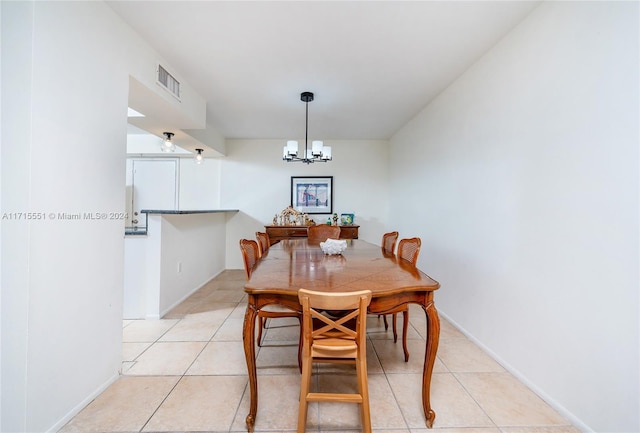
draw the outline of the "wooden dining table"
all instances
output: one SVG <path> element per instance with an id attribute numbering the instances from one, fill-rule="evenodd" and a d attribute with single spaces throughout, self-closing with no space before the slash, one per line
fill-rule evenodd
<path id="1" fill-rule="evenodd" d="M 402 311 L 410 302 L 421 305 L 426 314 L 427 330 L 422 385 L 422 403 L 427 427 L 431 428 L 436 415 L 430 405 L 430 384 L 439 341 L 440 323 L 434 300 L 434 291 L 440 287 L 439 283 L 407 261 L 383 251 L 381 247 L 361 240 L 346 240 L 348 248 L 340 255 L 325 255 L 317 242 L 306 239 L 281 240 L 271 246 L 256 264 L 244 289 L 249 299 L 243 325 L 243 342 L 249 378 L 250 398 L 250 409 L 246 419 L 248 431 L 253 432 L 258 406 L 258 393 L 256 363 L 255 322 L 259 311 L 269 305 L 279 305 L 301 313 L 301 307 L 298 300 L 298 290 L 302 288 L 319 291 L 336 292 L 372 290 L 372 300 L 369 307 L 369 314 L 387 314 Z"/>

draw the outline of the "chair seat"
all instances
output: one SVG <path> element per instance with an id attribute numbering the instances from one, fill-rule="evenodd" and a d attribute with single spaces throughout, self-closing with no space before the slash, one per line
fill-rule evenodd
<path id="1" fill-rule="evenodd" d="M 356 341 L 337 338 L 325 338 L 327 339 L 315 340 L 311 347 L 311 356 L 314 358 L 348 358 L 352 359 L 356 357 L 358 348 Z"/>
<path id="2" fill-rule="evenodd" d="M 261 311 L 282 312 L 295 312 L 295 311 L 281 305 L 275 304 L 271 304 L 265 306 L 260 309 Z"/>
<path id="3" fill-rule="evenodd" d="M 278 305 L 268 305 L 260 309 L 259 314 L 263 317 L 296 317 L 300 316 L 300 313 L 282 306 Z"/>

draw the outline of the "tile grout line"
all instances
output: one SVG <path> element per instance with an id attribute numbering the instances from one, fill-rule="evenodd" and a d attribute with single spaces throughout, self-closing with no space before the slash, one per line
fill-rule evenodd
<path id="1" fill-rule="evenodd" d="M 383 364 L 379 354 L 372 340 L 368 338 L 369 341 L 371 341 L 371 345 L 375 355 L 379 362 L 382 369 L 385 380 L 394 398 L 394 400 L 402 417 L 402 419 L 405 425 L 407 430 L 410 430 L 410 427 L 404 412 L 399 404 L 397 396 L 389 380 L 388 374 Z"/>

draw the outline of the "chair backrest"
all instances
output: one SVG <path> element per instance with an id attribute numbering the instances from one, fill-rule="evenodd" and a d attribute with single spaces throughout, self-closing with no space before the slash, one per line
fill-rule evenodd
<path id="1" fill-rule="evenodd" d="M 399 234 L 397 231 L 394 231 L 383 234 L 382 241 L 382 248 L 385 253 L 389 253 L 393 254 Z"/>
<path id="2" fill-rule="evenodd" d="M 299 300 L 302 306 L 303 318 L 303 357 L 335 359 L 356 359 L 359 355 L 366 356 L 366 320 L 367 308 L 371 301 L 372 294 L 370 290 L 351 292 L 317 292 L 304 289 L 299 289 L 298 294 Z M 341 312 L 346 311 L 347 313 L 335 319 L 326 315 L 323 311 Z M 355 321 L 355 327 L 348 326 Z"/>
<path id="3" fill-rule="evenodd" d="M 318 225 L 309 226 L 307 229 L 307 236 L 310 241 L 319 242 L 325 242 L 328 238 L 335 239 L 339 239 L 340 235 L 340 226 L 332 226 L 325 224 L 316 224 Z"/>
<path id="4" fill-rule="evenodd" d="M 243 258 L 246 275 L 248 280 L 250 278 L 252 271 L 260 257 L 259 249 L 257 241 L 245 239 L 241 239 L 239 243 Z"/>
<path id="5" fill-rule="evenodd" d="M 260 256 L 261 256 L 269 249 L 270 245 L 270 240 L 268 234 L 265 232 L 256 232 L 256 238 L 258 243 Z"/>
<path id="6" fill-rule="evenodd" d="M 408 261 L 412 264 L 415 265 L 417 261 L 421 246 L 421 242 L 420 238 L 415 237 L 413 238 L 403 239 L 399 241 L 398 245 L 397 254 L 396 252 L 397 257 Z"/>

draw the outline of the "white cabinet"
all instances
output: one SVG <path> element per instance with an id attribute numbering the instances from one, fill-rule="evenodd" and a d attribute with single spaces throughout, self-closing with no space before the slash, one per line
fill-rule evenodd
<path id="1" fill-rule="evenodd" d="M 139 211 L 143 209 L 178 210 L 179 174 L 179 160 L 175 158 L 136 159 L 131 157 L 127 162 L 127 177 L 126 181 L 127 193 L 127 211 L 129 218 L 126 226 L 145 230 L 146 226 L 146 216 Z"/>

